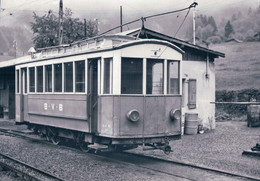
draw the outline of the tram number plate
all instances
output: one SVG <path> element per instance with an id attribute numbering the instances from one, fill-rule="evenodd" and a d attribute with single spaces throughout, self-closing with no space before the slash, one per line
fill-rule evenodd
<path id="1" fill-rule="evenodd" d="M 45 103 L 44 104 L 44 110 L 59 110 L 61 113 L 63 110 L 63 104 L 57 104 L 49 103 L 51 104 Z"/>

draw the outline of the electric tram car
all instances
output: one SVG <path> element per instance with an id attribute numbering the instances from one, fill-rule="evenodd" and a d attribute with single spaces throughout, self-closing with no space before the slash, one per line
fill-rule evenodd
<path id="1" fill-rule="evenodd" d="M 171 150 L 169 140 L 179 139 L 181 135 L 181 67 L 183 50 L 168 42 L 154 39 L 142 39 L 121 35 L 105 35 L 67 45 L 40 49 L 26 58 L 21 59 L 16 65 L 16 123 L 21 124 L 27 124 L 29 128 L 43 135 L 54 144 L 58 144 L 63 138 L 72 139 L 84 150 L 101 145 L 110 150 L 121 150 L 134 148 L 140 145 L 154 149 L 160 149 L 167 153 Z"/>

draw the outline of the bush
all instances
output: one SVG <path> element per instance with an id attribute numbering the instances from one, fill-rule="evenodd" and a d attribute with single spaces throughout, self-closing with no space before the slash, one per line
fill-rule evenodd
<path id="1" fill-rule="evenodd" d="M 216 91 L 216 102 L 251 102 L 253 101 L 260 102 L 260 90 L 252 89 L 247 89 L 249 90 L 233 91 Z M 231 104 L 217 104 L 216 107 L 216 119 L 220 118 L 219 120 L 221 120 L 223 116 L 228 120 L 228 118 L 233 117 L 239 117 L 243 116 L 247 114 L 247 105 Z"/>

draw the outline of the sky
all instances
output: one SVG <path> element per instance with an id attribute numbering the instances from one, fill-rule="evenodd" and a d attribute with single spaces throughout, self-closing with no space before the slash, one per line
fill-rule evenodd
<path id="1" fill-rule="evenodd" d="M 143 12 L 144 13 L 159 11 L 163 12 L 182 8 L 187 7 L 192 4 L 194 0 L 63 0 L 64 7 L 68 7 L 72 9 L 75 13 L 79 15 L 83 12 L 93 12 L 107 14 L 105 13 L 110 13 L 119 12 L 120 5 L 122 5 L 124 14 L 131 14 Z M 23 10 L 31 10 L 41 12 L 48 11 L 50 8 L 54 11 L 58 11 L 59 3 L 60 0 L 0 0 L 1 4 L 1 7 L 6 10 L 1 13 L 9 12 L 13 12 Z M 241 6 L 246 3 L 254 4 L 259 4 L 260 0 L 195 0 L 199 4 L 196 9 L 202 13 L 209 13 L 217 10 L 220 8 L 226 7 L 227 8 L 240 5 Z"/>
<path id="2" fill-rule="evenodd" d="M 73 17 L 82 19 L 86 18 L 91 20 L 98 19 L 100 24 L 101 32 L 119 25 L 119 19 L 120 5 L 123 9 L 123 23 L 131 21 L 139 18 L 151 15 L 180 9 L 188 7 L 195 1 L 193 0 L 63 0 L 64 8 L 70 8 L 73 13 Z M 4 24 L 11 23 L 16 14 L 25 10 L 34 11 L 38 15 L 46 14 L 51 9 L 57 14 L 59 10 L 59 0 L 0 0 L 3 9 L 0 13 L 0 25 L 5 20 Z M 242 8 L 248 5 L 257 7 L 260 3 L 260 0 L 195 0 L 199 4 L 194 11 L 198 14 L 214 15 L 214 13 L 224 9 L 227 11 L 236 11 L 238 7 Z M 171 26 L 166 27 L 171 28 L 176 29 L 175 25 L 180 25 L 185 16 L 186 12 L 176 14 L 172 14 L 170 21 Z M 166 29 L 161 26 L 163 18 L 157 18 L 149 22 L 153 27 L 159 31 Z M 141 26 L 141 23 L 137 24 L 129 25 L 128 29 L 136 28 Z M 224 18 L 225 14 L 222 15 Z M 247 9 L 247 7 L 243 9 Z M 12 14 L 12 16 L 8 15 Z"/>

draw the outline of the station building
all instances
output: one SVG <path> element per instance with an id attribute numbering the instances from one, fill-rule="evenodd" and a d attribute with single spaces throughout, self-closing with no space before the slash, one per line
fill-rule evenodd
<path id="1" fill-rule="evenodd" d="M 141 39 L 155 39 L 167 41 L 177 46 L 184 51 L 182 65 L 180 73 L 182 78 L 182 85 L 181 89 L 182 97 L 182 120 L 185 120 L 185 113 L 197 113 L 199 121 L 204 127 L 211 129 L 215 129 L 215 104 L 211 103 L 215 101 L 215 69 L 214 60 L 219 57 L 224 57 L 225 54 L 183 41 L 143 27 L 136 29 L 130 30 L 115 34 L 117 35 L 128 36 Z M 0 62 L 0 118 L 11 119 L 15 119 L 15 66 L 16 64 L 31 58 L 31 56 L 24 57 Z M 156 50 L 160 53 L 165 50 Z"/>

